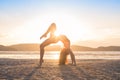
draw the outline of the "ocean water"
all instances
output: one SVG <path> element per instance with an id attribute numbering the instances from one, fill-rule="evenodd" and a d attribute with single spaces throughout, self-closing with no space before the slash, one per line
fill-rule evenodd
<path id="1" fill-rule="evenodd" d="M 120 51 L 73 51 L 75 55 L 75 58 L 78 59 L 120 59 Z M 39 51 L 0 51 L 0 56 L 1 60 L 2 58 L 17 59 L 39 59 L 40 58 Z M 46 51 L 44 55 L 44 59 L 59 59 L 59 56 L 60 52 L 58 51 Z M 67 57 L 70 59 L 70 56 Z"/>

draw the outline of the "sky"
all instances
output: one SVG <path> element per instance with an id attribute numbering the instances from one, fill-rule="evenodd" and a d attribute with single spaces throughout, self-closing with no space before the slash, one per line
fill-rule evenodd
<path id="1" fill-rule="evenodd" d="M 9 45 L 23 43 L 39 43 L 39 44 L 45 40 L 45 39 L 40 40 L 40 36 L 45 32 L 52 22 L 56 23 L 57 29 L 57 33 L 60 34 L 64 34 L 70 39 L 72 44 L 84 46 L 94 47 L 105 46 L 120 46 L 120 0 L 0 0 L 0 45 Z"/>

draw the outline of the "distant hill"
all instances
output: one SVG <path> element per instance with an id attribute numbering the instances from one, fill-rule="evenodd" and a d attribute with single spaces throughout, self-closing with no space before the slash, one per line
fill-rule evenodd
<path id="1" fill-rule="evenodd" d="M 15 44 L 17 45 L 12 45 L 8 47 L 14 48 L 19 51 L 36 51 L 40 50 L 39 47 L 40 49 L 39 45 L 40 46 L 39 44 Z M 89 51 L 93 49 L 93 48 L 81 46 L 73 45 L 71 46 L 72 50 L 77 51 L 87 51 L 85 50 Z M 45 47 L 45 50 L 48 51 L 60 51 L 61 47 L 58 45 L 51 45 L 53 46 L 49 46 Z"/>
<path id="2" fill-rule="evenodd" d="M 0 51 L 16 51 L 16 49 L 14 48 L 9 47 L 1 45 L 0 46 Z"/>
<path id="3" fill-rule="evenodd" d="M 73 45 L 71 47 L 73 51 L 92 51 L 94 49 L 92 48 L 83 46 Z"/>
<path id="4" fill-rule="evenodd" d="M 39 51 L 40 49 L 40 45 L 38 44 L 15 44 L 17 45 L 12 45 L 8 47 L 14 48 L 19 51 Z M 45 47 L 45 50 L 48 51 L 56 51 L 60 50 L 60 46 L 59 45 L 55 45 L 53 46 L 49 46 Z"/>
<path id="5" fill-rule="evenodd" d="M 40 45 L 38 44 L 15 44 L 17 45 L 6 46 L 0 45 L 0 51 L 39 51 L 40 49 Z M 120 51 L 120 46 L 114 46 L 102 47 L 94 48 L 82 46 L 74 45 L 71 46 L 71 47 L 73 51 Z M 61 47 L 58 45 L 51 45 L 53 46 L 48 46 L 44 49 L 47 51 L 60 51 Z"/>
<path id="6" fill-rule="evenodd" d="M 39 44 L 18 44 L 14 45 L 8 46 L 15 49 L 18 51 L 38 51 L 39 49 Z"/>
<path id="7" fill-rule="evenodd" d="M 93 51 L 120 51 L 120 46 L 110 46 L 106 47 L 102 47 L 94 48 Z"/>

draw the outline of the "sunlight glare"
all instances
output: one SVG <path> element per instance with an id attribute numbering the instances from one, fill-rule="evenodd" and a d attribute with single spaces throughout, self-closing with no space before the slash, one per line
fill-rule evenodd
<path id="1" fill-rule="evenodd" d="M 54 11 L 53 13 L 47 12 L 42 17 L 41 15 L 42 19 L 41 21 L 44 23 L 46 30 L 48 28 L 50 24 L 54 22 L 55 24 L 56 22 L 57 30 L 55 34 L 57 35 L 62 34 L 63 34 L 67 36 L 72 42 L 74 42 L 81 38 L 81 37 L 84 38 L 85 36 L 84 35 L 86 34 L 86 30 L 88 29 L 84 29 L 85 27 L 81 25 L 83 24 L 79 22 L 81 21 L 76 17 L 72 15 L 74 14 L 68 14 L 68 12 L 64 13 L 66 12 L 63 13 L 58 11 L 56 11 L 54 15 Z"/>
<path id="2" fill-rule="evenodd" d="M 59 55 L 58 54 L 54 54 L 53 57 L 53 59 L 59 59 Z"/>
<path id="3" fill-rule="evenodd" d="M 18 28 L 15 30 L 14 28 L 13 36 L 14 34 L 14 39 L 15 37 L 17 41 L 27 42 L 32 43 L 30 42 L 34 43 L 33 42 L 37 43 L 41 42 L 40 43 L 44 41 L 41 41 L 47 38 L 42 38 L 44 39 L 40 40 L 39 37 L 44 34 L 50 25 L 50 24 L 54 22 L 55 24 L 56 22 L 57 30 L 55 34 L 57 36 L 61 34 L 63 34 L 67 36 L 71 41 L 72 42 L 74 42 L 80 39 L 88 38 L 86 37 L 88 36 L 84 36 L 89 33 L 90 33 L 88 29 L 87 30 L 84 26 L 83 27 L 81 22 L 80 24 L 80 20 L 76 17 L 72 15 L 74 14 L 67 12 L 63 12 L 65 13 L 58 11 L 54 12 L 56 13 L 52 12 L 51 14 L 51 11 L 49 12 L 50 11 L 46 12 L 46 14 L 41 15 L 43 16 L 38 16 L 37 18 L 29 20 L 29 21 L 22 25 Z M 48 35 L 47 37 L 49 37 Z"/>

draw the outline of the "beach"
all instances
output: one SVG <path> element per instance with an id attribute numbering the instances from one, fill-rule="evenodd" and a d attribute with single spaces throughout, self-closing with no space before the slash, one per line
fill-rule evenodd
<path id="1" fill-rule="evenodd" d="M 59 65 L 57 59 L 52 60 L 50 59 L 45 59 L 45 60 L 41 68 L 39 66 L 39 59 L 13 59 L 1 58 L 0 61 L 0 80 L 120 80 L 120 60 L 113 60 L 95 59 L 87 59 L 83 60 L 78 59 L 76 60 L 77 64 L 76 66 L 71 65 L 70 63 L 71 63 L 69 59 L 69 63 L 65 65 Z"/>

